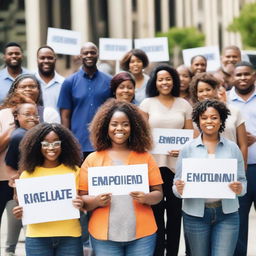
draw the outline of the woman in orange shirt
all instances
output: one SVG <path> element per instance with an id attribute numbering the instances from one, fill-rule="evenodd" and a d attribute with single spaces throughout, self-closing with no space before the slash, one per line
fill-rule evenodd
<path id="1" fill-rule="evenodd" d="M 162 179 L 158 168 L 152 156 L 147 152 L 151 147 L 152 143 L 149 128 L 139 111 L 137 107 L 129 103 L 112 99 L 106 102 L 99 110 L 95 116 L 90 126 L 91 140 L 97 151 L 89 155 L 84 162 L 81 168 L 79 189 L 84 201 L 84 208 L 92 213 L 89 222 L 89 232 L 91 236 L 92 247 L 97 256 L 112 256 L 127 255 L 146 256 L 153 255 L 155 245 L 157 228 L 151 206 L 160 202 L 162 198 Z M 148 164 L 148 170 L 149 193 L 138 191 L 134 191 L 127 195 L 111 195 L 111 193 L 106 193 L 93 196 L 88 195 L 88 167 L 123 165 L 135 165 L 138 164 Z"/>

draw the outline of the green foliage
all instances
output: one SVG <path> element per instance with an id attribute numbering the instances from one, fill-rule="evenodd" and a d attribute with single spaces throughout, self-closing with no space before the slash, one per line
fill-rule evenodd
<path id="1" fill-rule="evenodd" d="M 155 35 L 158 37 L 167 37 L 168 39 L 169 48 L 169 52 L 172 56 L 173 54 L 173 50 L 178 47 L 180 50 L 190 48 L 200 47 L 204 45 L 205 37 L 204 35 L 195 28 L 191 27 L 192 28 L 182 28 L 172 27 L 174 28 L 170 28 L 168 32 L 162 33 L 163 32 L 159 32 Z"/>
<path id="2" fill-rule="evenodd" d="M 239 32 L 241 36 L 243 44 L 244 47 L 255 48 L 256 46 L 256 3 L 251 3 L 249 4 L 245 4 L 241 10 L 239 17 L 234 18 L 233 22 L 229 25 L 228 30 L 234 32 Z"/>

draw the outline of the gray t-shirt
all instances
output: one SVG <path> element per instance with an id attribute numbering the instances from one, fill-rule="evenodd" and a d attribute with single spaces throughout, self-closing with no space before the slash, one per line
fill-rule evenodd
<path id="1" fill-rule="evenodd" d="M 112 241 L 121 242 L 126 242 L 131 241 L 136 239 L 136 219 L 134 210 L 133 201 L 132 197 L 128 195 L 119 195 L 117 196 L 112 196 L 110 210 L 109 221 L 108 240 Z M 123 165 L 122 161 L 113 161 L 114 166 L 115 165 Z"/>

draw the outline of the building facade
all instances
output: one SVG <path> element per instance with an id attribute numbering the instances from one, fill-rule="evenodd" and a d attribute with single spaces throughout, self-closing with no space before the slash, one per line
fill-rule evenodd
<path id="1" fill-rule="evenodd" d="M 256 0 L 2 0 L 0 3 L 0 47 L 2 48 L 5 42 L 14 41 L 20 42 L 25 50 L 28 69 L 36 69 L 36 58 L 35 53 L 38 47 L 46 43 L 47 33 L 47 28 L 51 27 L 75 30 L 81 32 L 83 42 L 92 41 L 98 44 L 99 37 L 122 38 L 141 38 L 154 37 L 157 31 L 166 32 L 171 26 L 184 27 L 195 27 L 205 34 L 206 39 L 205 46 L 217 45 L 221 48 L 233 44 L 241 47 L 241 40 L 239 34 L 228 32 L 226 28 L 232 21 L 234 17 L 239 15 L 239 11 L 245 3 L 251 2 L 255 2 Z M 69 68 L 70 56 L 60 56 L 63 69 Z"/>

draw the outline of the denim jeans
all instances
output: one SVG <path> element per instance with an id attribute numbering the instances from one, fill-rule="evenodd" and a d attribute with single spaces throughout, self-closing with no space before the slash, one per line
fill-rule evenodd
<path id="1" fill-rule="evenodd" d="M 92 237 L 91 238 L 91 239 L 93 250 L 96 256 L 152 256 L 154 252 L 155 245 L 156 239 L 156 234 L 155 234 L 148 236 L 128 242 L 117 242 L 106 240 L 99 240 Z"/>
<path id="2" fill-rule="evenodd" d="M 237 244 L 235 254 L 233 255 L 238 256 L 246 256 L 247 254 L 248 233 L 249 215 L 250 210 L 253 203 L 256 204 L 256 164 L 252 164 L 247 166 L 246 176 L 247 180 L 247 192 L 243 197 L 239 197 L 239 203 L 240 207 L 239 209 L 240 223 L 239 236 Z"/>
<path id="3" fill-rule="evenodd" d="M 239 216 L 238 212 L 227 214 L 222 213 L 222 207 L 218 207 L 216 208 L 205 208 L 204 217 L 197 217 L 189 215 L 183 212 L 184 231 L 188 240 L 192 256 L 231 256 L 233 255 L 238 237 L 239 227 Z"/>
<path id="4" fill-rule="evenodd" d="M 26 252 L 26 256 L 82 256 L 83 254 L 83 249 L 82 244 L 81 237 L 27 237 L 26 240 L 25 244 Z"/>

